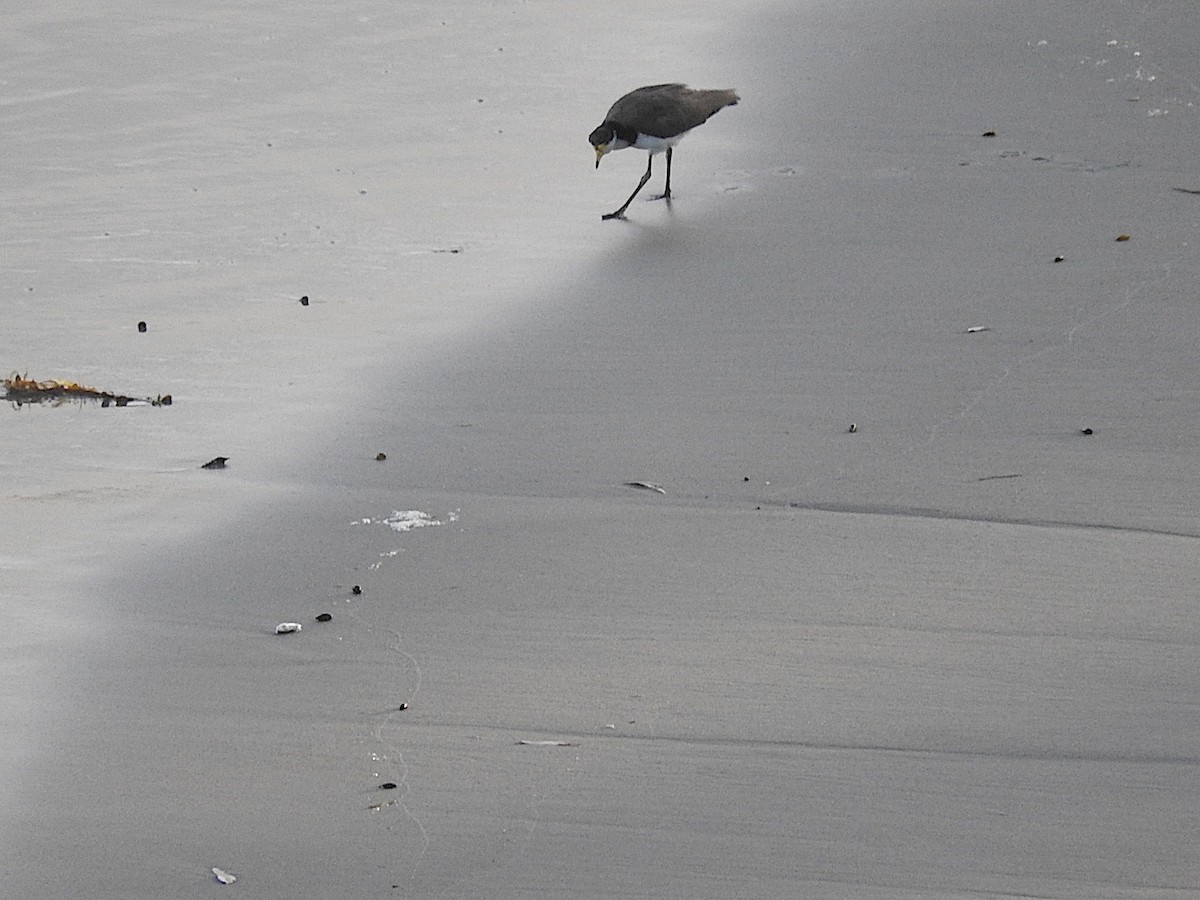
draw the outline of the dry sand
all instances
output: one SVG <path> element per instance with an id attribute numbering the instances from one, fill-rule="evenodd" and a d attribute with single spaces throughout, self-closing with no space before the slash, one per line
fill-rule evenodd
<path id="1" fill-rule="evenodd" d="M 538 154 L 502 156 L 506 201 L 493 204 L 477 238 L 452 247 L 436 227 L 407 289 L 463 295 L 455 311 L 386 304 L 411 274 L 386 253 L 387 209 L 368 210 L 332 251 L 295 248 L 290 259 L 345 283 L 342 298 L 266 346 L 260 374 L 318 347 L 322 365 L 343 354 L 354 390 L 335 390 L 323 369 L 296 378 L 262 422 L 233 382 L 161 440 L 181 469 L 149 500 L 111 498 L 98 520 L 164 538 L 105 581 L 85 559 L 76 581 L 93 590 L 50 597 L 4 666 L 11 685 L 3 880 L 20 896 L 465 897 L 1188 897 L 1200 892 L 1196 584 L 1200 584 L 1195 346 L 1199 201 L 1195 149 L 1200 57 L 1184 3 L 1028 3 L 817 3 L 721 20 L 718 8 L 687 4 L 693 25 L 660 48 L 696 84 L 738 87 L 744 97 L 679 148 L 673 206 L 635 202 L 627 224 L 598 220 L 637 180 L 641 154 L 609 156 L 595 181 L 563 164 L 577 135 L 552 136 Z M 618 80 L 599 42 L 577 68 L 594 76 L 553 102 L 584 136 L 619 91 L 672 73 Z M 249 357 L 280 317 L 243 302 L 215 318 L 245 339 L 225 346 L 232 364 Z M 201 474 L 183 460 L 206 431 L 238 446 L 234 470 Z M 530 41 L 513 78 L 535 94 L 552 68 Z M 33 559 L 5 576 L 33 598 L 53 581 Z M 540 204 L 513 220 L 535 232 L 501 237 L 501 210 L 520 195 Z M 289 261 L 263 249 L 250 268 L 269 286 Z M 448 182 L 447 224 L 479 201 Z M 357 150 L 388 170 L 384 130 Z M 403 341 L 376 332 L 396 314 L 413 324 Z M 304 631 L 276 637 L 275 623 L 295 620 Z M 55 509 L 47 487 L 25 506 Z M 455 151 L 431 141 L 428 166 Z M 212 358 L 178 349 L 199 372 Z M 211 865 L 240 877 L 222 888 Z"/>

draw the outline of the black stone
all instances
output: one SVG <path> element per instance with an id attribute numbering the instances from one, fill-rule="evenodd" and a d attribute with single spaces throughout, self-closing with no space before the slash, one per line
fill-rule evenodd
<path id="1" fill-rule="evenodd" d="M 229 458 L 227 457 L 219 456 L 200 466 L 204 469 L 224 469 Z"/>
<path id="2" fill-rule="evenodd" d="M 328 622 L 332 620 L 332 615 L 328 613 L 323 613 L 316 616 L 316 621 L 321 622 Z"/>

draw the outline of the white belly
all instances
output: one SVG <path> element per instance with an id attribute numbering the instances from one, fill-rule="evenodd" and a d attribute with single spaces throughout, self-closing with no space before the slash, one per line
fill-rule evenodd
<path id="1" fill-rule="evenodd" d="M 688 132 L 686 131 L 672 137 L 666 138 L 655 137 L 650 135 L 639 133 L 637 141 L 631 146 L 640 149 L 649 151 L 652 155 L 662 152 L 669 148 L 674 147 Z"/>

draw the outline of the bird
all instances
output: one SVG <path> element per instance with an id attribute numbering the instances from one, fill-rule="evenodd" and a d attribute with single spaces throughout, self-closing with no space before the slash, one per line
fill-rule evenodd
<path id="1" fill-rule="evenodd" d="M 592 131 L 588 139 L 595 150 L 597 170 L 603 156 L 610 152 L 632 147 L 649 151 L 647 168 L 636 189 L 618 210 L 601 216 L 603 220 L 624 219 L 624 212 L 650 178 L 654 154 L 666 151 L 666 172 L 665 193 L 653 199 L 671 199 L 670 180 L 673 147 L 687 134 L 726 106 L 737 105 L 739 98 L 735 90 L 694 90 L 679 82 L 640 87 L 624 95 L 613 104 L 601 125 Z"/>

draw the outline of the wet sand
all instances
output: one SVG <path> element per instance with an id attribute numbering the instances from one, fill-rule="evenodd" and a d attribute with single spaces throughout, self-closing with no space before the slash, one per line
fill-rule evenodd
<path id="1" fill-rule="evenodd" d="M 744 99 L 680 145 L 671 204 L 635 202 L 628 223 L 600 223 L 597 215 L 625 197 L 645 162 L 636 152 L 606 158 L 603 182 L 560 239 L 603 242 L 602 258 L 493 311 L 487 326 L 429 335 L 426 353 L 381 365 L 387 342 L 359 363 L 371 384 L 340 407 L 325 393 L 320 441 L 297 426 L 285 447 L 245 440 L 246 471 L 187 474 L 191 494 L 251 495 L 184 542 L 165 537 L 91 595 L 88 633 L 57 647 L 65 666 L 10 805 L 5 878 L 26 896 L 191 896 L 226 889 L 248 897 L 406 896 L 889 897 L 1187 897 L 1196 891 L 1197 664 L 1194 371 L 1197 202 L 1192 146 L 1200 81 L 1178 3 L 1048 11 L 1040 4 L 884 7 L 866 2 L 757 13 L 741 24 L 712 86 L 737 86 Z M 239 876 L 228 889 L 212 882 L 212 865 Z M 274 635 L 282 621 L 302 622 L 300 634 Z"/>

